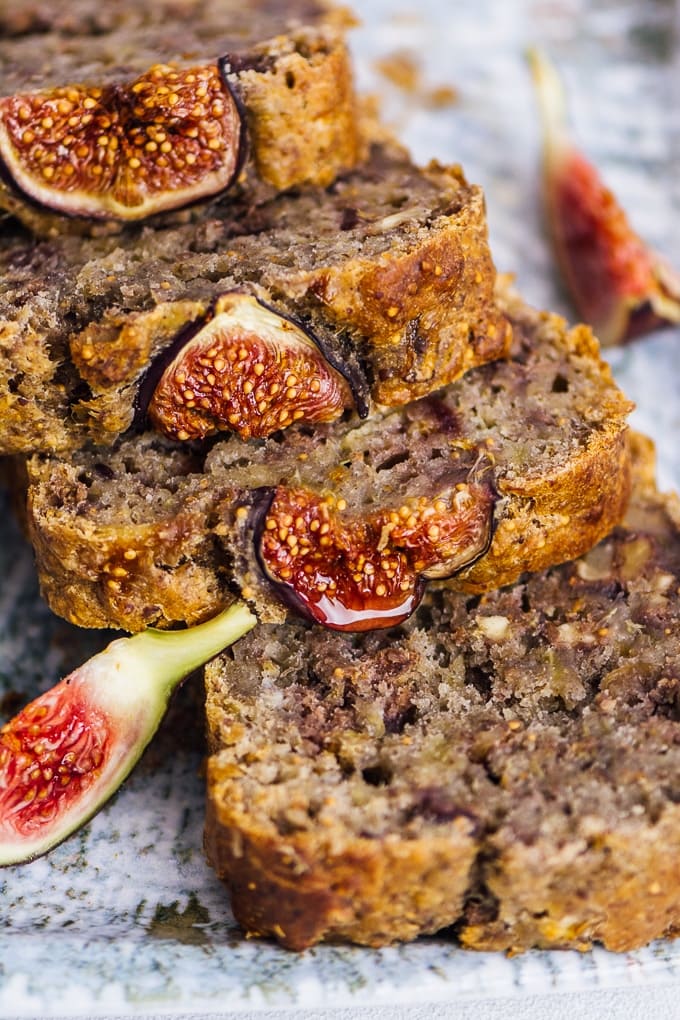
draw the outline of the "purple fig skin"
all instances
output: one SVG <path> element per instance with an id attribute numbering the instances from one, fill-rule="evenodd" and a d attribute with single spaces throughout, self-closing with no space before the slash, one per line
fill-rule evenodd
<path id="1" fill-rule="evenodd" d="M 162 721 L 172 692 L 186 676 L 250 630 L 257 620 L 244 604 L 238 602 L 214 618 L 195 627 L 173 632 L 148 631 L 115 641 L 29 705 L 0 729 L 0 866 L 25 863 L 51 850 L 89 820 L 117 790 L 139 759 Z"/>

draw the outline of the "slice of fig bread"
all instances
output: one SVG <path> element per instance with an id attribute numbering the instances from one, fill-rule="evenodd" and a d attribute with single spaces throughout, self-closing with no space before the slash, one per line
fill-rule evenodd
<path id="1" fill-rule="evenodd" d="M 506 290 L 499 303 L 513 325 L 512 357 L 475 369 L 437 394 L 394 410 L 381 409 L 364 421 L 352 412 L 336 423 L 292 426 L 265 439 L 245 441 L 233 435 L 210 444 L 174 443 L 150 433 L 120 442 L 112 451 L 77 452 L 68 460 L 37 456 L 28 459 L 28 517 L 44 594 L 54 611 L 83 626 L 117 626 L 130 630 L 203 620 L 240 591 L 264 620 L 282 620 L 288 607 L 326 626 L 342 629 L 386 628 L 411 614 L 428 582 L 476 593 L 510 583 L 523 573 L 580 555 L 611 530 L 623 514 L 630 490 L 626 422 L 630 404 L 617 388 L 588 328 L 567 329 L 561 318 L 532 310 Z"/>
<path id="2" fill-rule="evenodd" d="M 230 0 L 164 2 L 145 5 L 126 0 L 110 5 L 82 0 L 76 5 L 34 5 L 0 12 L 0 206 L 22 219 L 33 231 L 45 234 L 113 229 L 119 224 L 153 218 L 209 200 L 222 193 L 247 190 L 253 200 L 302 184 L 328 185 L 339 171 L 355 166 L 363 148 L 353 89 L 351 64 L 343 34 L 351 18 L 321 0 L 258 0 L 245 4 Z"/>
<path id="3" fill-rule="evenodd" d="M 353 406 L 363 415 L 371 400 L 390 405 L 401 404 L 439 388 L 474 366 L 506 354 L 511 329 L 494 302 L 495 271 L 488 244 L 483 194 L 454 167 L 417 168 L 399 146 L 375 145 L 367 162 L 326 189 L 309 189 L 279 197 L 254 210 L 250 203 L 225 203 L 200 221 L 172 228 L 131 230 L 114 238 L 63 237 L 41 242 L 11 234 L 0 240 L 0 452 L 67 451 L 94 442 L 103 446 L 146 421 L 175 439 L 199 438 L 219 430 L 236 430 L 242 437 L 264 436 L 294 421 L 329 421 Z"/>
<path id="4" fill-rule="evenodd" d="M 583 557 L 479 598 L 444 588 L 432 592 L 400 628 L 366 635 L 333 634 L 299 623 L 260 626 L 206 669 L 208 727 L 212 751 L 207 768 L 208 802 L 205 842 L 208 858 L 230 889 L 234 913 L 248 934 L 274 937 L 295 950 L 327 938 L 379 946 L 445 929 L 468 948 L 517 952 L 534 947 L 588 949 L 594 942 L 622 952 L 680 931 L 680 895 L 675 866 L 680 848 L 680 597 L 680 501 L 659 495 L 647 480 L 640 483 L 623 524 Z"/>

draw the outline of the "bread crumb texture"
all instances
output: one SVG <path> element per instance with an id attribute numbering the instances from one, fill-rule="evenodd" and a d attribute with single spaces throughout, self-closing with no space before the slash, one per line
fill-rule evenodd
<path id="1" fill-rule="evenodd" d="M 296 950 L 322 939 L 351 941 L 376 946 L 447 928 L 468 949 L 521 951 L 533 947 L 586 949 L 598 942 L 615 951 L 628 951 L 654 938 L 675 936 L 680 922 L 680 896 L 674 867 L 680 847 L 680 648 L 678 644 L 680 565 L 678 499 L 661 497 L 641 478 L 626 521 L 586 556 L 478 598 L 440 588 L 397 630 L 352 637 L 297 625 L 260 627 L 206 670 L 209 732 L 207 854 L 231 890 L 234 912 L 248 933 L 273 936 Z"/>

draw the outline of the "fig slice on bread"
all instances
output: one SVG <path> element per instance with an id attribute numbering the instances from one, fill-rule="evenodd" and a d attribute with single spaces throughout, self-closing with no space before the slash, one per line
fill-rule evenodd
<path id="1" fill-rule="evenodd" d="M 666 325 L 680 323 L 680 275 L 645 244 L 633 229 L 625 212 L 596 169 L 572 142 L 568 133 L 564 91 L 555 69 L 541 54 L 533 50 L 529 56 L 541 112 L 544 134 L 544 185 L 547 216 L 558 263 L 579 315 L 590 324 L 605 347 L 621 343 Z"/>
<path id="2" fill-rule="evenodd" d="M 161 722 L 173 690 L 192 671 L 247 632 L 255 624 L 255 617 L 239 602 L 201 625 L 173 633 L 147 630 L 132 637 L 117 639 L 48 691 L 37 698 L 0 729 L 0 866 L 26 862 L 49 851 L 92 817 L 116 791 L 138 761 Z"/>
<path id="3" fill-rule="evenodd" d="M 0 163 L 13 184 L 32 201 L 67 215 L 125 220 L 139 220 L 159 212 L 179 208 L 226 190 L 237 176 L 243 161 L 244 134 L 239 106 L 216 66 L 208 64 L 182 69 L 172 65 L 157 64 L 131 82 L 100 87 L 70 85 L 50 90 L 17 94 L 0 99 Z"/>
<path id="4" fill-rule="evenodd" d="M 171 438 L 179 440 L 202 439 L 219 431 L 232 430 L 245 439 L 265 437 L 298 421 L 314 422 L 334 420 L 356 401 L 342 372 L 327 361 L 311 331 L 288 316 L 282 316 L 250 294 L 234 291 L 218 296 L 208 314 L 180 332 L 176 342 L 161 357 L 161 374 L 158 380 L 152 366 L 148 380 L 154 387 L 146 411 L 153 426 Z M 141 398 L 145 388 L 140 386 Z"/>
<path id="5" fill-rule="evenodd" d="M 210 4 L 171 3 L 142 12 L 143 5 L 126 0 L 107 5 L 81 0 L 64 36 L 59 4 L 48 5 L 37 23 L 27 18 L 18 36 L 0 31 L 0 208 L 19 219 L 34 235 L 53 238 L 69 234 L 101 237 L 153 218 L 156 224 L 200 218 L 207 202 L 244 198 L 254 207 L 282 191 L 309 184 L 325 187 L 361 161 L 365 145 L 357 114 L 350 57 L 344 36 L 350 20 L 335 17 L 327 5 L 290 0 L 286 4 L 216 0 Z M 115 7 L 115 13 L 101 21 L 100 7 Z"/>
<path id="6" fill-rule="evenodd" d="M 450 491 L 439 492 L 436 497 L 405 498 L 399 507 L 375 509 L 361 516 L 348 514 L 346 499 L 337 499 L 331 494 L 319 495 L 310 490 L 280 486 L 268 492 L 255 529 L 258 556 L 263 572 L 275 587 L 282 600 L 304 616 L 330 629 L 349 631 L 371 630 L 398 624 L 408 618 L 421 600 L 426 580 L 449 577 L 469 565 L 488 549 L 492 536 L 496 492 L 490 483 L 474 479 L 459 483 Z"/>

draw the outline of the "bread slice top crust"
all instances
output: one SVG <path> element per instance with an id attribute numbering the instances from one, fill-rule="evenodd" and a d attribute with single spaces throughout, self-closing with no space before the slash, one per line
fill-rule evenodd
<path id="1" fill-rule="evenodd" d="M 513 324 L 514 344 L 511 358 L 475 369 L 434 396 L 391 411 L 384 409 L 361 422 L 356 416 L 334 424 L 290 428 L 266 440 L 245 442 L 234 437 L 206 445 L 174 444 L 149 434 L 121 442 L 114 451 L 78 452 L 69 461 L 35 456 L 28 459 L 28 516 L 43 592 L 54 611 L 83 626 L 115 626 L 134 631 L 149 625 L 165 626 L 207 618 L 241 591 L 264 620 L 282 620 L 286 614 L 283 573 L 273 586 L 262 570 L 263 535 L 270 525 L 257 516 L 264 494 L 334 502 L 333 541 L 326 541 L 330 576 L 345 570 L 352 556 L 341 551 L 337 534 L 355 534 L 381 514 L 398 514 L 410 506 L 453 506 L 461 486 L 494 533 L 486 553 L 441 584 L 476 593 L 511 583 L 524 571 L 537 570 L 583 553 L 616 525 L 622 516 L 629 494 L 629 455 L 626 440 L 626 417 L 631 405 L 616 386 L 588 328 L 568 329 L 560 318 L 532 310 L 506 291 L 500 305 Z M 375 544 L 366 553 L 375 573 L 356 589 L 379 598 L 378 582 L 389 588 L 392 541 L 386 531 L 367 530 Z M 316 550 L 326 533 L 311 523 L 299 538 Z M 288 546 L 288 531 L 271 533 Z"/>
<path id="2" fill-rule="evenodd" d="M 680 847 L 680 716 L 678 709 L 680 646 L 680 504 L 676 496 L 662 496 L 643 478 L 622 525 L 582 558 L 531 576 L 501 590 L 474 599 L 444 587 L 430 594 L 407 623 L 395 630 L 367 635 L 335 635 L 299 624 L 261 625 L 206 669 L 209 740 L 206 846 L 209 859 L 231 890 L 234 913 L 248 934 L 273 936 L 295 950 L 325 939 L 380 945 L 446 929 L 468 948 L 517 952 L 534 947 L 587 949 L 596 942 L 623 952 L 679 931 L 680 899 L 674 864 Z"/>
<path id="3" fill-rule="evenodd" d="M 106 446 L 131 427 L 139 411 L 140 385 L 184 330 L 209 325 L 219 298 L 237 293 L 260 299 L 275 314 L 312 333 L 321 349 L 312 358 L 307 374 L 332 363 L 355 381 L 355 402 L 405 403 L 446 384 L 470 368 L 505 354 L 510 337 L 507 321 L 494 302 L 495 270 L 489 249 L 482 189 L 468 184 L 458 167 L 416 167 L 400 146 L 375 145 L 366 164 L 341 178 L 331 189 L 312 189 L 279 197 L 255 210 L 249 203 L 225 203 L 200 222 L 174 228 L 132 230 L 115 238 L 61 238 L 39 243 L 25 236 L 7 235 L 0 242 L 0 273 L 4 282 L 0 299 L 0 452 L 67 451 L 92 442 Z M 224 357 L 208 404 L 230 390 L 239 393 L 246 377 L 235 377 Z M 206 415 L 206 428 L 232 428 L 223 408 L 221 421 Z M 254 427 L 260 412 L 240 394 Z"/>
<path id="4" fill-rule="evenodd" d="M 226 191 L 231 197 L 245 190 L 255 202 L 291 187 L 312 183 L 324 186 L 362 157 L 364 146 L 353 88 L 351 61 L 343 38 L 351 20 L 346 11 L 323 2 L 260 0 L 247 4 L 226 0 L 200 5 L 195 2 L 103 5 L 87 0 L 67 11 L 34 4 L 27 11 L 0 11 L 0 97 L 0 205 L 40 234 L 116 231 L 128 220 L 173 218 L 173 210 L 191 207 Z"/>

